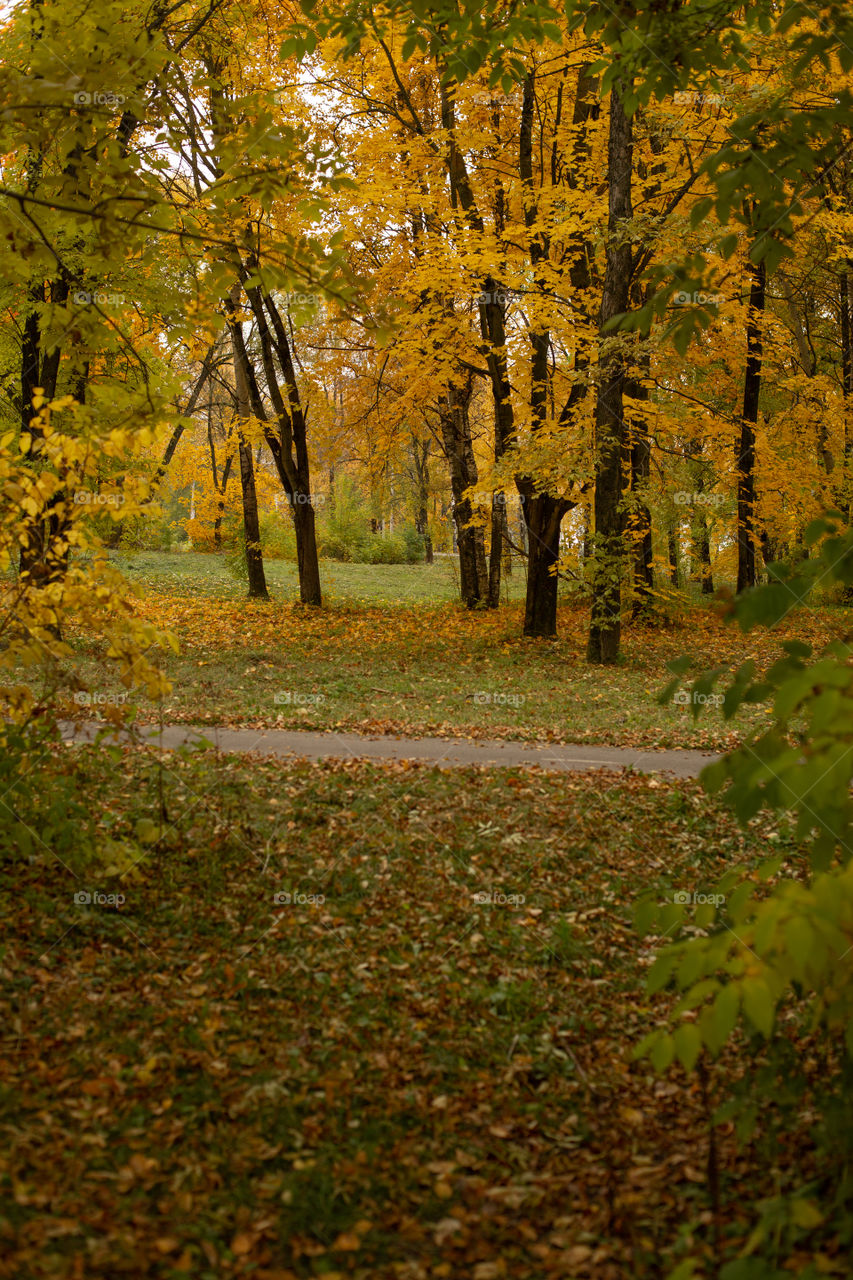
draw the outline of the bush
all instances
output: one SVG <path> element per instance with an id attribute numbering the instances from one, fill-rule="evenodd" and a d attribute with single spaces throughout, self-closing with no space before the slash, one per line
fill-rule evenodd
<path id="1" fill-rule="evenodd" d="M 351 480 L 344 478 L 336 485 L 334 501 L 323 513 L 318 523 L 318 550 L 322 557 L 347 562 L 368 562 L 367 549 L 372 536 L 369 530 L 369 515 L 361 495 Z"/>
<path id="2" fill-rule="evenodd" d="M 408 563 L 415 563 L 422 562 L 425 557 L 425 545 L 423 537 L 412 524 L 407 524 L 402 531 L 402 537 L 406 546 L 406 559 Z"/>
<path id="3" fill-rule="evenodd" d="M 296 561 L 296 538 L 291 516 L 288 511 L 283 512 L 274 511 L 262 513 L 259 517 L 260 536 L 263 555 L 268 558 Z"/>
<path id="4" fill-rule="evenodd" d="M 414 563 L 424 559 L 424 541 L 411 524 L 406 526 L 397 534 L 373 534 L 370 529 L 370 515 L 360 492 L 351 480 L 344 478 L 337 485 L 333 503 L 323 514 L 318 526 L 318 546 L 321 557 L 346 562 L 376 564 L 393 564 Z"/>
<path id="5" fill-rule="evenodd" d="M 392 534 L 372 535 L 365 550 L 364 562 L 374 564 L 397 564 L 406 563 L 408 558 L 406 542 L 401 535 Z"/>
<path id="6" fill-rule="evenodd" d="M 744 1083 L 717 1113 L 716 1123 L 735 1119 L 740 1140 L 749 1142 L 760 1127 L 774 1157 L 782 1155 L 794 1132 L 806 1133 L 815 1156 L 812 1174 L 797 1167 L 774 1172 L 774 1196 L 756 1204 L 757 1222 L 740 1258 L 722 1269 L 724 1280 L 793 1273 L 787 1268 L 799 1249 L 849 1251 L 853 1243 L 853 1126 L 850 1122 L 849 1092 L 853 1074 L 853 973 L 849 959 L 853 934 L 853 669 L 847 638 L 833 640 L 816 655 L 803 640 L 783 639 L 781 659 L 759 675 L 751 658 L 731 677 L 723 701 L 723 716 L 730 719 L 743 703 L 766 703 L 770 719 L 748 735 L 744 744 L 702 771 L 706 791 L 722 792 L 744 826 L 764 810 L 796 818 L 795 839 L 807 849 L 811 867 L 798 875 L 796 865 L 783 875 L 784 853 L 767 859 L 758 874 L 771 884 L 766 891 L 733 868 L 690 913 L 682 895 L 667 903 L 642 902 L 636 915 L 640 931 L 671 939 L 651 968 L 647 986 L 651 994 L 669 985 L 679 996 L 668 1027 L 651 1031 L 637 1050 L 661 1072 L 677 1061 L 689 1073 L 701 1061 L 717 1057 L 736 1032 Z M 816 550 L 813 558 L 768 566 L 769 583 L 743 594 L 729 603 L 729 614 L 745 633 L 759 626 L 772 628 L 818 589 L 853 587 L 853 535 L 840 513 L 830 512 L 807 529 L 804 542 Z M 695 715 L 724 672 L 719 668 L 700 675 L 691 692 Z M 669 664 L 676 677 L 659 697 L 668 702 L 691 661 L 686 657 Z"/>

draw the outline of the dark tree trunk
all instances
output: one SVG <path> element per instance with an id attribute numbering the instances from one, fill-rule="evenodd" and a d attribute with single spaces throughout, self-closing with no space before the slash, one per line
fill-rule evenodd
<path id="1" fill-rule="evenodd" d="M 851 270 L 853 262 L 847 258 L 847 269 L 841 272 L 839 281 L 840 293 L 841 349 L 842 357 L 842 387 L 844 418 L 844 439 L 843 448 L 844 464 L 842 475 L 840 506 L 850 524 L 853 513 L 853 477 L 850 472 L 853 465 L 853 433 L 851 433 L 849 417 L 853 398 L 853 318 L 851 304 Z"/>
<path id="2" fill-rule="evenodd" d="M 423 539 L 426 563 L 431 564 L 434 559 L 432 539 L 430 534 L 428 510 L 430 479 L 429 465 L 430 439 L 419 440 L 413 432 L 411 438 L 417 495 L 417 504 L 415 518 L 415 528 Z"/>
<path id="3" fill-rule="evenodd" d="M 464 387 L 452 380 L 448 383 L 447 394 L 438 402 L 444 449 L 450 468 L 453 509 L 460 568 L 460 592 L 463 603 L 470 609 L 488 604 L 488 580 L 483 531 L 480 526 L 470 527 L 473 511 L 471 501 L 465 494 L 467 489 L 477 484 L 478 476 L 471 437 L 468 409 L 471 396 L 471 379 Z"/>
<path id="4" fill-rule="evenodd" d="M 252 449 L 244 434 L 244 425 L 251 417 L 249 395 L 244 366 L 235 347 L 234 354 L 234 372 L 238 422 L 237 426 L 239 466 L 240 472 L 249 598 L 269 599 L 265 577 L 261 545 Z"/>
<path id="5" fill-rule="evenodd" d="M 248 576 L 248 594 L 250 598 L 269 599 L 265 578 L 261 545 L 253 460 L 251 446 L 246 442 L 241 432 L 238 446 L 242 495 L 246 557 Z"/>
<path id="6" fill-rule="evenodd" d="M 213 527 L 214 547 L 217 554 L 221 549 L 221 529 L 225 506 L 225 498 L 234 456 L 230 453 L 224 464 L 220 484 L 218 490 L 217 508 Z"/>
<path id="7" fill-rule="evenodd" d="M 741 427 L 735 460 L 738 483 L 737 494 L 737 589 L 739 593 L 756 584 L 755 515 L 756 496 L 755 483 L 755 427 L 758 419 L 762 366 L 762 339 L 763 317 L 766 299 L 766 265 L 762 262 L 757 265 L 750 264 L 751 281 L 747 327 L 747 354 Z"/>
<path id="8" fill-rule="evenodd" d="M 536 495 L 524 503 L 529 545 L 527 587 L 525 609 L 524 636 L 553 639 L 557 633 L 558 576 L 556 570 L 559 557 L 560 525 L 567 505 L 547 495 Z"/>
<path id="9" fill-rule="evenodd" d="M 601 358 L 595 416 L 596 440 L 595 498 L 595 550 L 591 573 L 592 601 L 587 657 L 590 663 L 613 664 L 618 660 L 621 634 L 621 585 L 624 555 L 623 476 L 623 396 L 625 365 L 621 349 L 615 345 Z M 624 228 L 632 216 L 632 177 L 633 135 L 632 122 L 623 109 L 621 95 L 625 87 L 615 83 L 611 90 L 608 153 L 609 218 L 605 274 L 599 320 L 599 333 L 603 344 L 614 339 L 606 329 L 607 321 L 628 309 L 632 268 L 632 249 Z"/>
<path id="10" fill-rule="evenodd" d="M 710 545 L 710 538 L 707 518 L 704 513 L 700 513 L 697 518 L 697 547 L 701 579 L 701 590 L 703 595 L 712 595 L 714 590 L 711 562 Z"/>
<path id="11" fill-rule="evenodd" d="M 638 617 L 648 605 L 653 589 L 653 554 L 651 513 L 646 500 L 646 488 L 650 477 L 651 443 L 646 420 L 638 414 L 630 419 L 628 445 L 631 482 L 631 503 L 627 521 L 627 530 L 631 546 L 633 566 L 633 586 L 632 617 Z M 632 399 L 642 402 L 648 398 L 648 388 L 641 384 L 631 386 Z"/>
<path id="12" fill-rule="evenodd" d="M 294 505 L 293 515 L 296 543 L 298 573 L 300 585 L 300 596 L 302 603 L 317 605 L 322 604 L 322 598 L 316 538 L 315 513 L 313 506 L 309 503 Z"/>
<path id="13" fill-rule="evenodd" d="M 314 510 L 311 500 L 306 421 L 301 404 L 289 340 L 280 314 L 272 298 L 261 293 L 259 288 L 249 286 L 246 292 L 257 326 L 265 378 L 274 413 L 274 423 L 270 421 L 263 404 L 254 368 L 245 346 L 241 325 L 233 319 L 240 292 L 233 293 L 229 301 L 229 325 L 245 376 L 252 413 L 263 425 L 265 441 L 271 452 L 278 476 L 292 509 L 297 548 L 297 561 L 301 602 L 321 607 L 322 603 Z M 287 395 L 285 402 L 274 358 L 278 359 Z"/>
<path id="14" fill-rule="evenodd" d="M 677 589 L 679 586 L 679 564 L 678 543 L 675 526 L 671 525 L 668 531 L 668 553 L 671 585 Z"/>
<path id="15" fill-rule="evenodd" d="M 493 609 L 499 605 L 502 567 L 506 526 L 506 515 L 505 494 L 495 492 L 492 496 L 489 565 L 489 588 L 488 603 Z"/>

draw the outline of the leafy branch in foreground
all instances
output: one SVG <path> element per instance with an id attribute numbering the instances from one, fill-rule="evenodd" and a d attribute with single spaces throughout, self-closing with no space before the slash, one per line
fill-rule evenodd
<path id="1" fill-rule="evenodd" d="M 818 1229 L 830 1250 L 849 1242 L 853 1220 L 849 1171 L 853 1157 L 853 1129 L 837 1117 L 853 1061 L 853 704 L 853 651 L 846 635 L 817 653 L 800 641 L 783 642 L 784 656 L 759 677 L 751 660 L 736 670 L 722 699 L 723 716 L 730 719 L 745 702 L 767 703 L 773 721 L 747 737 L 742 746 L 703 770 L 702 782 L 709 793 L 721 792 L 744 826 L 764 809 L 796 818 L 794 838 L 806 845 L 813 873 L 781 875 L 784 858 L 767 859 L 753 880 L 743 880 L 735 869 L 727 874 L 689 917 L 687 893 L 662 906 L 646 899 L 638 908 L 635 921 L 642 932 L 677 938 L 656 957 L 647 981 L 650 994 L 673 987 L 679 996 L 666 1027 L 654 1029 L 635 1050 L 661 1072 L 677 1061 L 690 1073 L 705 1053 L 716 1058 L 739 1028 L 769 1066 L 772 1080 L 788 1087 L 777 1099 L 775 1083 L 763 1106 L 788 1113 L 784 1125 L 809 1124 L 819 1160 L 820 1178 L 807 1185 L 803 1179 L 786 1195 L 763 1202 L 759 1221 L 742 1252 L 743 1259 L 760 1250 L 779 1263 L 796 1250 L 803 1236 Z M 818 589 L 853 585 L 853 533 L 834 510 L 809 526 L 805 541 L 817 554 L 796 566 L 771 565 L 768 583 L 730 602 L 729 615 L 745 631 L 773 627 Z M 826 1061 L 819 1093 L 811 1095 L 797 1060 L 782 1070 L 792 1035 L 798 1043 L 816 1035 Z M 723 673 L 718 668 L 699 677 L 690 693 L 695 715 Z M 691 660 L 683 657 L 670 665 L 676 676 L 659 697 L 669 701 Z M 718 1121 L 744 1111 L 736 1097 L 716 1116 Z M 740 1136 L 752 1137 L 757 1122 L 754 1106 Z M 739 1261 L 723 1269 L 726 1280 L 745 1274 Z M 773 880 L 769 893 L 758 894 L 760 879 Z M 760 1070 L 750 1058 L 747 1076 Z"/>

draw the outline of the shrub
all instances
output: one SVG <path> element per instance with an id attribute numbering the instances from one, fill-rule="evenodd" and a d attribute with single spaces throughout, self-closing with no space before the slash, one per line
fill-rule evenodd
<path id="1" fill-rule="evenodd" d="M 717 1122 L 736 1118 L 738 1135 L 748 1142 L 759 1127 L 781 1153 L 793 1130 L 809 1128 L 817 1175 L 788 1170 L 775 1176 L 774 1196 L 759 1202 L 757 1223 L 739 1259 L 722 1269 L 724 1280 L 792 1273 L 763 1269 L 756 1256 L 772 1267 L 789 1267 L 799 1248 L 849 1250 L 853 1244 L 853 1126 L 849 1119 L 849 1089 L 853 1073 L 853 971 L 850 960 L 853 931 L 853 670 L 847 638 L 831 641 L 819 655 L 799 639 L 782 641 L 783 656 L 761 676 L 750 659 L 731 677 L 722 712 L 729 719 L 744 702 L 767 703 L 770 718 L 738 748 L 702 771 L 706 791 L 721 792 L 745 825 L 763 810 L 796 816 L 795 838 L 808 849 L 812 873 L 779 877 L 783 856 L 767 859 L 761 877 L 774 882 L 768 892 L 731 870 L 688 916 L 683 895 L 664 905 L 644 901 L 636 916 L 641 931 L 675 939 L 657 957 L 647 980 L 651 993 L 669 986 L 680 995 L 669 1028 L 652 1031 L 637 1049 L 661 1072 L 677 1061 L 688 1072 L 707 1056 L 714 1059 L 737 1032 L 745 1083 L 716 1115 Z M 853 533 L 833 511 L 806 530 L 805 544 L 819 549 L 814 557 L 788 565 L 768 564 L 769 582 L 731 601 L 728 612 L 746 633 L 757 626 L 772 627 L 819 588 L 853 586 Z M 720 668 L 703 674 L 692 687 L 694 715 L 723 673 Z M 659 697 L 668 702 L 690 661 L 686 657 L 669 664 L 676 678 Z M 803 1053 L 791 1052 L 791 1036 L 796 1046 L 810 1043 L 811 1072 Z M 816 1054 L 823 1060 L 819 1077 L 812 1068 Z"/>

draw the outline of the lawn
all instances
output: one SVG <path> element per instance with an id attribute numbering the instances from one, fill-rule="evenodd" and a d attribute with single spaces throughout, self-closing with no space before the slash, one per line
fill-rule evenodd
<path id="1" fill-rule="evenodd" d="M 165 652 L 162 662 L 174 688 L 161 705 L 139 702 L 139 719 L 204 724 L 342 729 L 374 734 L 446 735 L 654 747 L 728 748 L 740 740 L 745 727 L 761 722 L 763 708 L 748 708 L 737 722 L 725 722 L 717 709 L 705 709 L 695 721 L 690 707 L 674 702 L 659 706 L 655 696 L 670 678 L 666 662 L 688 651 L 695 657 L 694 672 L 720 664 L 730 670 L 750 656 L 765 665 L 779 655 L 779 640 L 794 635 L 820 643 L 850 627 L 850 608 L 803 609 L 786 626 L 745 638 L 704 604 L 689 605 L 673 619 L 625 626 L 622 664 L 606 669 L 591 667 L 584 661 L 588 611 L 571 602 L 560 606 L 558 641 L 533 641 L 522 638 L 523 605 L 511 602 L 494 611 L 467 611 L 441 593 L 452 590 L 452 563 L 444 560 L 432 566 L 324 566 L 324 574 L 362 596 L 333 596 L 323 610 L 306 609 L 292 602 L 292 565 L 270 562 L 275 597 L 270 603 L 246 602 L 242 585 L 229 575 L 221 557 L 193 555 L 140 555 L 124 564 L 140 592 L 139 616 L 176 633 L 182 652 Z M 65 706 L 66 713 L 89 717 L 99 697 L 124 697 L 120 685 L 110 682 L 109 664 L 83 628 L 68 631 L 76 650 L 75 663 L 95 697 Z M 406 600 L 398 595 L 404 583 L 410 594 Z"/>
<path id="2" fill-rule="evenodd" d="M 3 1141 L 0 1276 L 33 1280 L 108 1278 L 302 1280 L 318 1276 L 372 1280 L 546 1280 L 550 1277 L 659 1277 L 683 1257 L 709 1264 L 743 1244 L 760 1188 L 809 1174 L 809 1157 L 788 1132 L 782 1152 L 736 1148 L 730 1124 L 716 1131 L 717 1205 L 708 1187 L 708 1106 L 694 1076 L 659 1077 L 631 1056 L 636 1040 L 666 1013 L 668 997 L 648 998 L 643 984 L 656 944 L 635 934 L 631 917 L 640 894 L 700 890 L 732 864 L 750 869 L 768 846 L 793 854 L 786 833 L 761 821 L 744 837 L 697 786 L 641 777 L 559 776 L 508 770 L 444 774 L 418 766 L 281 762 L 193 753 L 174 755 L 68 748 L 48 776 L 34 763 L 26 810 L 35 828 L 66 794 L 77 797 L 75 840 L 58 861 L 40 841 L 13 867 L 15 893 L 2 896 Z M 710 1101 L 718 1100 L 734 1059 L 726 1056 L 709 1071 Z"/>

